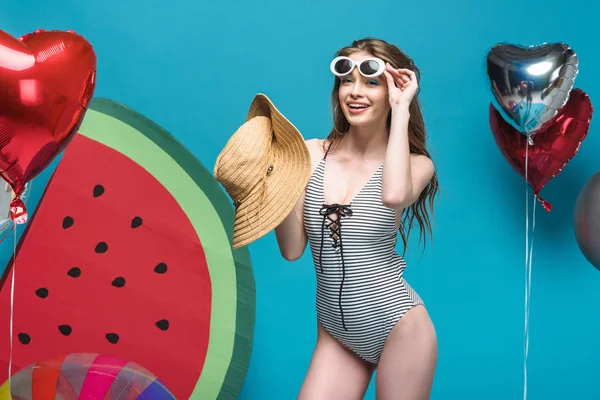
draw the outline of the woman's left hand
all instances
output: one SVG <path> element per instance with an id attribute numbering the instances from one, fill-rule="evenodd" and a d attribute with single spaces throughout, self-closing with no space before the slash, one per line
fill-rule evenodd
<path id="1" fill-rule="evenodd" d="M 409 106 L 418 88 L 418 83 L 414 71 L 407 69 L 395 69 L 388 63 L 386 63 L 386 69 L 384 72 L 386 78 L 388 89 L 390 105 L 393 107 L 399 105 Z"/>

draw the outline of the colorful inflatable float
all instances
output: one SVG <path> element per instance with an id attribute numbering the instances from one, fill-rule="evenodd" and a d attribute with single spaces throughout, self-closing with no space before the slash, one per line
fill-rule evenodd
<path id="1" fill-rule="evenodd" d="M 92 399 L 115 400 L 175 400 L 173 394 L 149 371 L 133 362 L 116 357 L 98 354 L 71 354 L 49 359 L 41 360 L 22 369 L 12 377 L 10 384 L 12 389 L 10 393 L 8 380 L 0 388 L 0 398 L 8 400 L 73 400 Z"/>
<path id="2" fill-rule="evenodd" d="M 253 337 L 255 304 L 254 279 L 250 257 L 246 248 L 232 251 L 233 206 L 209 171 L 169 133 L 132 109 L 110 100 L 94 99 L 79 132 L 65 151 L 19 241 L 16 256 L 5 269 L 0 294 L 0 306 L 9 316 L 11 269 L 16 265 L 14 324 L 13 373 L 40 360 L 72 353 L 94 353 L 110 355 L 132 361 L 151 371 L 179 399 L 236 399 L 241 389 L 249 362 Z M 3 328 L 0 332 L 0 382 L 7 379 L 9 352 L 9 330 Z"/>

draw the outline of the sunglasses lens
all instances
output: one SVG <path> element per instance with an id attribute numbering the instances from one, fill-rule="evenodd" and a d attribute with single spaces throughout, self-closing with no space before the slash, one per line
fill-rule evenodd
<path id="1" fill-rule="evenodd" d="M 352 64 L 350 60 L 345 59 L 341 59 L 334 64 L 334 70 L 339 74 L 346 74 L 351 71 L 352 65 Z"/>
<path id="2" fill-rule="evenodd" d="M 363 62 L 360 67 L 360 70 L 362 74 L 369 76 L 373 75 L 377 73 L 380 67 L 378 62 L 374 60 L 370 60 Z"/>

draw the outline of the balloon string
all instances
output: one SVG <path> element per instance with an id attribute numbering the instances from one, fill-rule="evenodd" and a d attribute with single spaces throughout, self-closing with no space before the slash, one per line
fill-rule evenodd
<path id="1" fill-rule="evenodd" d="M 525 220 L 526 224 L 525 231 L 526 229 L 525 264 L 525 308 L 524 313 L 525 317 L 524 328 L 524 380 L 523 399 L 527 400 L 527 364 L 528 342 L 527 338 L 528 330 L 528 312 L 527 314 L 528 306 L 528 276 L 527 272 L 528 262 L 528 249 L 529 245 L 528 241 L 529 237 L 529 225 L 528 200 L 529 196 L 528 189 L 528 157 L 529 141 L 527 139 L 525 157 L 525 170 L 526 194 L 525 198 L 526 212 L 526 216 Z"/>
<path id="2" fill-rule="evenodd" d="M 531 236 L 531 244 L 529 244 L 529 210 L 528 201 L 529 197 L 528 184 L 528 158 L 529 140 L 526 145 L 525 171 L 526 191 L 526 246 L 525 269 L 525 312 L 524 335 L 524 384 L 523 399 L 527 400 L 527 364 L 529 345 L 529 324 L 530 304 L 531 282 L 532 261 L 533 249 L 533 236 L 535 229 L 535 220 L 536 202 L 533 198 L 533 208 Z"/>
<path id="3" fill-rule="evenodd" d="M 17 230 L 17 224 L 14 224 L 13 230 L 14 230 L 13 254 L 12 273 L 11 283 L 10 306 L 10 311 L 9 330 L 10 328 L 9 339 L 10 342 L 9 347 L 10 351 L 9 355 L 8 374 L 8 388 L 9 394 L 12 394 L 11 385 L 12 364 L 13 356 L 13 331 L 14 309 L 14 296 L 15 278 L 16 256 Z"/>
<path id="4" fill-rule="evenodd" d="M 14 312 L 14 299 L 15 277 L 16 261 L 17 239 L 18 239 L 17 234 L 18 224 L 12 222 L 13 224 L 14 237 L 13 244 L 13 257 L 12 270 L 11 285 L 10 302 L 9 337 L 9 352 L 8 375 L 8 383 L 9 399 L 13 398 L 12 397 L 11 379 L 12 372 L 13 350 L 13 334 Z M 31 190 L 32 183 L 30 183 L 25 186 L 24 193 L 26 193 L 27 189 Z M 27 203 L 27 200 L 24 202 Z"/>

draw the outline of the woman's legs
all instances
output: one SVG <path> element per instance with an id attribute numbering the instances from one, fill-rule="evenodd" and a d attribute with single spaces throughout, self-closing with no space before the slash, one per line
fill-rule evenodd
<path id="1" fill-rule="evenodd" d="M 299 393 L 298 400 L 362 400 L 370 382 L 374 367 L 357 356 L 333 338 L 319 323 L 318 328 L 318 339 L 308 371 Z"/>
<path id="2" fill-rule="evenodd" d="M 424 306 L 418 304 L 404 315 L 392 330 L 387 339 L 379 362 L 376 380 L 376 400 L 429 400 L 435 370 L 437 362 L 437 340 L 434 327 Z"/>

